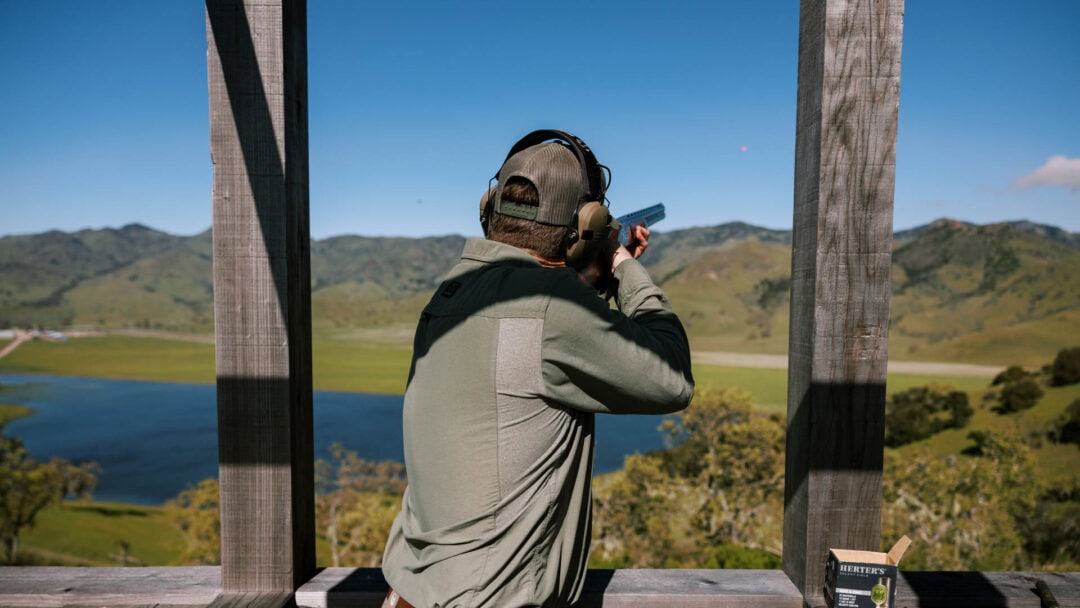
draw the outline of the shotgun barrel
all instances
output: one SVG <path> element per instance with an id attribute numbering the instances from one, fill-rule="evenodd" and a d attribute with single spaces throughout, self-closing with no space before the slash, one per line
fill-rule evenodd
<path id="1" fill-rule="evenodd" d="M 666 217 L 664 203 L 659 203 L 640 210 L 621 216 L 615 220 L 621 224 L 618 238 L 619 242 L 625 245 L 629 240 L 629 231 L 632 226 L 641 225 L 648 227 L 662 220 Z"/>

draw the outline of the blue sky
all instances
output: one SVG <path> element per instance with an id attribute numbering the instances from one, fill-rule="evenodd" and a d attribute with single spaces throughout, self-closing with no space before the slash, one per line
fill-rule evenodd
<path id="1" fill-rule="evenodd" d="M 798 20 L 797 1 L 721 2 L 332 2 L 309 2 L 309 101 L 312 236 L 478 234 L 476 202 L 514 140 L 535 128 L 559 128 L 580 134 L 615 175 L 609 196 L 616 214 L 663 200 L 669 212 L 659 231 L 738 220 L 774 228 L 791 228 Z M 8 2 L 0 20 L 0 90 L 5 119 L 0 124 L 0 235 L 141 223 L 173 233 L 193 234 L 210 226 L 210 177 L 205 22 L 201 1 Z M 1080 1 L 909 0 L 906 4 L 894 223 L 901 230 L 945 216 L 980 223 L 1026 218 L 1080 232 Z"/>

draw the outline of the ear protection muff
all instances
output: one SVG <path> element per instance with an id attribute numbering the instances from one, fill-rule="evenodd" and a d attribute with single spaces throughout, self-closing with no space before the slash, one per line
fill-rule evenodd
<path id="1" fill-rule="evenodd" d="M 580 262 L 588 260 L 605 239 L 609 238 L 613 231 L 618 231 L 620 227 L 618 222 L 613 219 L 607 207 L 599 202 L 594 201 L 586 203 L 576 211 L 571 221 L 566 239 L 565 259 L 568 264 L 573 266 Z"/>
<path id="2" fill-rule="evenodd" d="M 585 201 L 604 202 L 609 180 L 605 180 L 604 173 L 605 167 L 599 164 L 590 148 L 583 140 L 568 132 L 556 130 L 537 130 L 528 134 L 515 143 L 508 153 L 503 164 L 517 153 L 538 144 L 553 140 L 562 141 L 574 154 L 577 158 L 581 167 L 586 196 Z M 498 179 L 497 172 L 493 179 Z"/>
<path id="3" fill-rule="evenodd" d="M 517 141 L 508 153 L 503 164 L 517 153 L 532 146 L 552 140 L 563 142 L 579 161 L 586 196 L 568 223 L 568 232 L 565 244 L 565 260 L 570 265 L 590 258 L 592 254 L 619 226 L 611 216 L 606 205 L 606 191 L 610 182 L 610 170 L 598 163 L 592 151 L 584 141 L 571 133 L 555 130 L 536 130 Z M 481 226 L 486 237 L 490 216 L 496 204 L 491 200 L 497 189 L 490 187 L 481 198 Z M 491 180 L 497 180 L 502 168 L 498 171 Z"/>

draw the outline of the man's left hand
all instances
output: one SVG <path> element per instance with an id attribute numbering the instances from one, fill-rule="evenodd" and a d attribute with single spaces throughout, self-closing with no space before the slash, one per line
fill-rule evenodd
<path id="1" fill-rule="evenodd" d="M 633 258 L 637 259 L 641 257 L 648 245 L 648 238 L 650 233 L 646 226 L 642 225 L 631 226 L 629 233 L 629 241 L 626 246 L 626 248 Z"/>
<path id="2" fill-rule="evenodd" d="M 648 245 L 648 241 L 649 231 L 645 226 L 640 225 L 631 227 L 629 234 L 630 235 L 628 244 L 624 247 L 613 237 L 610 243 L 615 249 L 611 257 L 610 273 L 613 277 L 616 268 L 623 262 L 628 259 L 637 259 L 643 254 Z"/>

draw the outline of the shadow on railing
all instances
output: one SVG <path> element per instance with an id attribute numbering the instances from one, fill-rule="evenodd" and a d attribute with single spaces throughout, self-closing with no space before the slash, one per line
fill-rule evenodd
<path id="1" fill-rule="evenodd" d="M 0 606 L 11 607 L 110 606 L 119 608 L 152 605 L 163 606 L 268 607 L 289 605 L 289 593 L 222 594 L 220 567 L 196 567 L 96 568 L 53 567 L 0 567 Z M 749 608 L 802 608 L 802 596 L 784 573 L 778 570 L 589 570 L 579 608 L 640 608 L 658 606 Z M 959 606 L 1040 608 L 1041 604 L 1034 587 L 1042 579 L 1062 606 L 1080 606 L 1080 572 L 902 572 L 897 587 L 898 607 L 951 608 Z M 302 608 L 378 608 L 388 588 L 378 568 L 325 568 L 295 592 L 295 604 Z"/>

